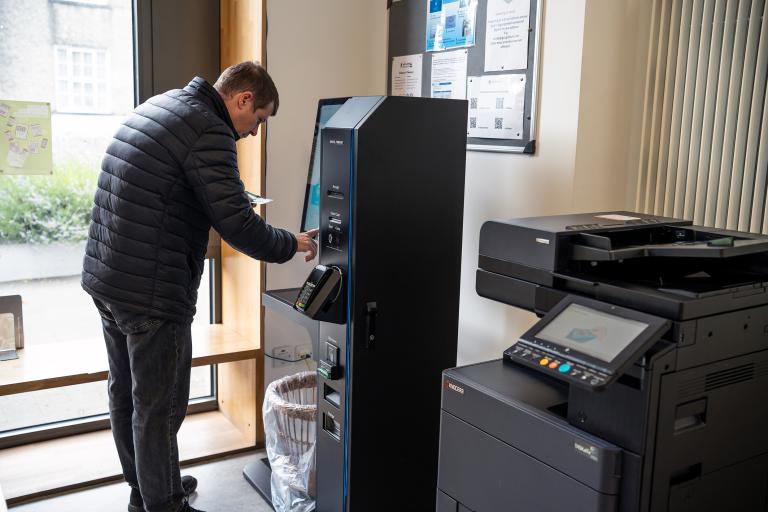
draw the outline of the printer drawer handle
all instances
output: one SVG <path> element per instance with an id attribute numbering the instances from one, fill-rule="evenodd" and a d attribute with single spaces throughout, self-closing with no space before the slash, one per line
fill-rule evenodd
<path id="1" fill-rule="evenodd" d="M 552 275 L 558 278 L 567 280 L 572 281 L 586 285 L 592 286 L 596 286 L 597 284 L 596 282 L 587 280 L 573 276 L 553 272 Z"/>

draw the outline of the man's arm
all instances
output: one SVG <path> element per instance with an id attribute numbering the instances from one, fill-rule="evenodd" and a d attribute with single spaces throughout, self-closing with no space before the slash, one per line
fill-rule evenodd
<path id="1" fill-rule="evenodd" d="M 263 261 L 282 263 L 292 258 L 299 247 L 297 237 L 285 230 L 272 227 L 254 212 L 248 199 L 237 168 L 236 149 L 230 133 L 223 126 L 212 128 L 201 136 L 191 150 L 183 165 L 189 183 L 214 228 L 231 246 L 249 256 Z"/>

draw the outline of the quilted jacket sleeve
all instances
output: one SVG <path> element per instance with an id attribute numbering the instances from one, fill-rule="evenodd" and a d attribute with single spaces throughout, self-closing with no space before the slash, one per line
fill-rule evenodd
<path id="1" fill-rule="evenodd" d="M 268 262 L 282 263 L 292 258 L 297 249 L 297 241 L 293 234 L 285 230 L 272 227 L 254 212 L 246 195 L 244 185 L 239 176 L 234 140 L 226 127 L 221 124 L 210 128 L 203 133 L 191 149 L 183 165 L 187 179 L 214 229 L 232 246 L 239 251 L 253 258 Z"/>

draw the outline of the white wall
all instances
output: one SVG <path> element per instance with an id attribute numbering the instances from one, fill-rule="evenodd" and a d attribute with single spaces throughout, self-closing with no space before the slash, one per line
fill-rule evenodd
<path id="1" fill-rule="evenodd" d="M 534 156 L 469 151 L 467 155 L 458 358 L 459 365 L 496 358 L 536 319 L 531 314 L 479 297 L 475 291 L 479 230 L 485 220 L 630 207 L 633 202 L 632 185 L 642 92 L 650 1 L 642 0 L 547 0 L 543 2 L 538 100 L 537 152 Z M 295 230 L 299 227 L 316 101 L 322 97 L 384 93 L 386 84 L 386 12 L 383 1 L 325 0 L 319 8 L 315 2 L 273 0 L 269 2 L 268 68 L 281 92 L 280 114 L 270 121 L 267 160 L 267 195 L 276 199 L 267 209 L 268 222 Z M 307 338 L 301 329 L 268 312 L 266 322 L 266 347 L 305 343 Z M 282 266 L 269 265 L 267 283 L 269 289 L 299 286 L 312 266 L 298 260 Z"/>
<path id="2" fill-rule="evenodd" d="M 458 361 L 462 364 L 497 358 L 533 320 L 534 316 L 512 307 L 480 297 L 475 293 L 475 272 L 477 268 L 479 233 L 482 223 L 489 219 L 537 216 L 567 212 L 571 210 L 579 113 L 579 103 L 585 0 L 550 0 L 544 3 L 538 96 L 537 145 L 535 156 L 468 152 L 465 200 Z"/>
<path id="3" fill-rule="evenodd" d="M 270 224 L 296 232 L 300 229 L 302 208 L 318 98 L 386 94 L 387 17 L 385 0 L 325 0 L 321 2 L 301 0 L 268 0 L 267 67 L 279 90 L 280 102 L 278 114 L 268 122 L 266 195 L 276 200 L 267 206 L 267 220 Z M 300 345 L 308 342 L 308 335 L 300 327 L 267 310 L 265 321 L 265 349 L 286 345 Z M 284 265 L 267 265 L 267 289 L 299 287 L 317 261 L 308 264 L 298 257 Z M 265 371 L 268 380 L 306 368 L 304 363 L 273 369 L 267 360 Z"/>

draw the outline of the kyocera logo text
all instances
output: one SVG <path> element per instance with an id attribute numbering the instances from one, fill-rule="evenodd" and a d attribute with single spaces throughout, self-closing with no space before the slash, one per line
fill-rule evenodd
<path id="1" fill-rule="evenodd" d="M 464 389 L 461 387 L 447 380 L 445 380 L 445 385 L 447 388 L 452 390 L 462 395 L 464 394 Z"/>

